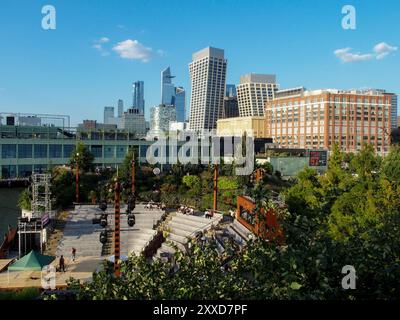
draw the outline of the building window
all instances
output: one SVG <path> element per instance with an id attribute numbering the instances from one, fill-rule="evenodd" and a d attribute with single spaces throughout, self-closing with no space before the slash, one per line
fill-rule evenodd
<path id="1" fill-rule="evenodd" d="M 117 148 L 117 158 L 124 158 L 126 154 L 126 150 L 127 150 L 126 146 L 119 146 L 115 147 Z"/>
<path id="2" fill-rule="evenodd" d="M 37 173 L 43 173 L 47 171 L 47 165 L 43 164 L 37 164 L 39 165 L 34 165 L 34 172 Z"/>
<path id="3" fill-rule="evenodd" d="M 30 144 L 20 144 L 18 147 L 18 158 L 32 158 L 32 145 Z"/>
<path id="4" fill-rule="evenodd" d="M 49 145 L 49 157 L 52 158 L 62 158 L 62 145 Z"/>
<path id="5" fill-rule="evenodd" d="M 37 144 L 39 145 L 34 145 L 34 158 L 47 158 L 47 145 L 45 144 Z"/>
<path id="6" fill-rule="evenodd" d="M 21 177 L 30 177 L 32 174 L 32 165 L 19 165 L 18 168 L 18 176 Z"/>
<path id="7" fill-rule="evenodd" d="M 100 145 L 92 145 L 91 148 L 91 152 L 95 158 L 101 158 L 102 156 L 102 146 Z"/>
<path id="8" fill-rule="evenodd" d="M 105 146 L 104 149 L 104 157 L 107 158 L 114 158 L 115 156 L 115 146 Z"/>
<path id="9" fill-rule="evenodd" d="M 64 145 L 64 155 L 63 153 L 64 158 L 70 158 L 71 155 L 75 148 L 75 146 L 73 145 Z"/>
<path id="10" fill-rule="evenodd" d="M 144 145 L 143 145 L 141 146 L 140 147 L 140 157 L 145 158 L 147 153 L 148 146 Z"/>
<path id="11" fill-rule="evenodd" d="M 14 165 L 3 165 L 2 168 L 1 174 L 3 179 L 8 179 L 15 178 L 16 176 L 16 166 Z M 4 145 L 3 146 L 4 148 Z"/>
<path id="12" fill-rule="evenodd" d="M 14 144 L 3 144 L 2 147 L 2 157 L 3 159 L 16 158 L 16 145 Z"/>

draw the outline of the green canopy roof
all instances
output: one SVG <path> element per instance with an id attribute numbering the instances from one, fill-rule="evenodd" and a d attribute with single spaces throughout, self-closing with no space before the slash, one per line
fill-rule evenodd
<path id="1" fill-rule="evenodd" d="M 20 259 L 7 268 L 9 269 L 7 270 L 13 271 L 17 271 L 32 270 L 41 271 L 43 267 L 50 264 L 55 258 L 55 257 L 50 256 L 42 255 L 39 253 L 32 250 L 31 252 Z"/>

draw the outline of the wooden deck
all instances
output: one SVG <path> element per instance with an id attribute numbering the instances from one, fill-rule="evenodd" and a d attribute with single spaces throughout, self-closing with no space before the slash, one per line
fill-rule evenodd
<path id="1" fill-rule="evenodd" d="M 61 289 L 67 287 L 67 280 L 72 277 L 83 282 L 91 280 L 93 272 L 101 265 L 104 258 L 94 257 L 82 257 L 73 262 L 66 258 L 66 272 L 56 272 L 56 285 L 57 289 Z M 0 274 L 0 290 L 16 290 L 26 288 L 42 288 L 41 281 L 41 271 L 11 271 L 9 272 L 5 271 Z M 59 262 L 57 258 L 52 264 L 55 266 Z"/>

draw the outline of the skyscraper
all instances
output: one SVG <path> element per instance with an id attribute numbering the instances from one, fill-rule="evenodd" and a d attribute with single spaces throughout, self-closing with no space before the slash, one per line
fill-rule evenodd
<path id="1" fill-rule="evenodd" d="M 238 117 L 239 115 L 236 86 L 232 84 L 227 84 L 225 93 L 223 109 L 222 116 L 223 119 L 228 118 Z"/>
<path id="2" fill-rule="evenodd" d="M 372 144 L 378 154 L 387 154 L 392 138 L 386 129 L 390 128 L 391 115 L 389 111 L 392 105 L 393 94 L 387 93 L 383 90 L 347 90 L 328 89 L 305 91 L 300 88 L 296 88 L 292 90 L 280 90 L 275 93 L 275 98 L 266 103 L 265 114 L 267 125 L 267 135 L 273 139 L 274 143 L 286 148 L 329 149 L 336 143 L 343 151 L 350 152 L 360 151 L 365 143 Z"/>
<path id="3" fill-rule="evenodd" d="M 223 100 L 225 92 L 227 60 L 224 57 L 224 50 L 210 47 L 208 47 L 193 54 L 192 61 L 189 66 L 191 81 L 190 120 L 190 129 L 199 132 L 210 129 L 216 129 L 216 122 L 222 115 Z"/>
<path id="4" fill-rule="evenodd" d="M 135 108 L 139 110 L 143 115 L 144 113 L 145 106 L 144 93 L 144 82 L 142 81 L 137 81 L 133 83 L 133 108 Z"/>
<path id="5" fill-rule="evenodd" d="M 237 93 L 236 86 L 235 84 L 227 84 L 226 86 L 225 97 L 237 97 Z"/>
<path id="6" fill-rule="evenodd" d="M 161 104 L 152 108 L 151 109 L 151 122 L 150 127 L 152 132 L 157 135 L 158 134 L 162 132 L 160 131 L 168 131 L 169 129 L 170 122 L 175 122 L 176 120 L 176 110 L 175 106 L 171 105 L 170 105 Z"/>
<path id="7" fill-rule="evenodd" d="M 271 101 L 274 97 L 274 92 L 277 90 L 276 77 L 275 75 L 261 74 L 255 74 L 251 73 L 240 77 L 240 83 L 237 87 L 238 104 L 239 110 L 239 114 L 241 117 L 248 116 L 263 116 L 266 102 Z"/>
<path id="8" fill-rule="evenodd" d="M 183 87 L 175 87 L 175 97 L 174 104 L 176 108 L 176 121 L 180 122 L 184 122 L 185 120 L 186 99 L 186 95 L 185 91 Z"/>
<path id="9" fill-rule="evenodd" d="M 398 99 L 397 95 L 393 94 L 392 98 L 391 113 L 391 125 L 392 129 L 397 129 L 398 125 L 397 121 L 398 117 L 397 118 Z"/>
<path id="10" fill-rule="evenodd" d="M 185 110 L 186 106 L 185 99 L 186 98 L 185 91 L 183 87 L 177 87 L 173 84 L 171 79 L 175 77 L 171 75 L 170 66 L 161 72 L 161 104 L 166 105 L 172 105 L 176 107 L 176 119 L 179 123 L 185 121 Z"/>
<path id="11" fill-rule="evenodd" d="M 123 114 L 124 109 L 123 105 L 123 101 L 124 100 L 120 99 L 118 101 L 118 117 L 121 118 Z"/>
<path id="12" fill-rule="evenodd" d="M 174 101 L 175 93 L 175 89 L 174 84 L 173 84 L 171 79 L 175 77 L 171 75 L 170 67 L 167 68 L 161 72 L 161 104 L 169 105 L 173 105 Z"/>
<path id="13" fill-rule="evenodd" d="M 113 124 L 114 114 L 114 107 L 109 106 L 105 106 L 107 107 L 104 107 L 104 124 Z"/>

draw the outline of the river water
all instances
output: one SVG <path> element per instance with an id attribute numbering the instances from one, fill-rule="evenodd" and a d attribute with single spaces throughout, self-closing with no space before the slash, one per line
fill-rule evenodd
<path id="1" fill-rule="evenodd" d="M 17 224 L 17 218 L 21 215 L 21 211 L 17 206 L 19 194 L 23 191 L 23 188 L 0 188 L 0 239 L 2 239 L 4 234 L 6 233 L 9 225 L 15 228 Z"/>

